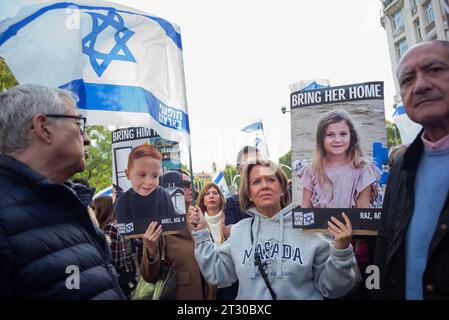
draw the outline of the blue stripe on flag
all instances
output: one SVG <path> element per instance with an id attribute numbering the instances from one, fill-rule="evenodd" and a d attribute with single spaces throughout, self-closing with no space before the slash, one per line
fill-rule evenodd
<path id="1" fill-rule="evenodd" d="M 405 109 L 403 105 L 398 105 L 397 108 L 396 108 L 394 113 L 393 116 L 396 116 L 401 115 L 406 113 L 405 110 Z"/>
<path id="2" fill-rule="evenodd" d="M 218 184 L 218 182 L 223 178 L 223 174 L 221 171 L 214 181 L 214 183 Z"/>
<path id="3" fill-rule="evenodd" d="M 159 123 L 163 126 L 189 133 L 189 126 L 188 115 L 183 111 L 165 105 L 149 91 L 139 87 L 106 84 L 86 83 L 83 80 L 77 79 L 59 87 L 76 93 L 79 97 L 78 108 L 88 110 L 111 111 L 133 112 L 140 113 L 148 113 Z"/>
<path id="4" fill-rule="evenodd" d="M 180 50 L 182 50 L 181 37 L 179 33 L 175 30 L 171 23 L 161 18 L 151 16 L 133 12 L 121 10 L 116 9 L 112 7 L 98 6 L 94 6 L 78 5 L 74 3 L 68 2 L 61 3 L 57 3 L 40 9 L 38 11 L 22 20 L 12 25 L 4 32 L 0 34 L 0 46 L 12 37 L 16 35 L 19 30 L 34 20 L 48 11 L 66 8 L 70 6 L 75 6 L 80 9 L 103 10 L 112 10 L 115 12 L 120 12 L 145 17 L 153 20 L 158 23 L 165 32 L 169 38 L 171 38 Z"/>
<path id="5" fill-rule="evenodd" d="M 251 124 L 247 126 L 242 129 L 241 130 L 241 131 L 249 133 L 259 130 L 263 130 L 263 127 L 261 122 L 260 121 Z"/>
<path id="6" fill-rule="evenodd" d="M 325 88 L 329 88 L 331 86 L 327 85 L 323 85 L 316 82 L 314 82 L 312 83 L 306 87 L 300 90 L 301 91 L 309 91 L 319 89 Z"/>

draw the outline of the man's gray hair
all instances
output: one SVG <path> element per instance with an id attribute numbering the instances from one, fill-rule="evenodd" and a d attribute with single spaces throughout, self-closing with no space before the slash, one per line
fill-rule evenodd
<path id="1" fill-rule="evenodd" d="M 34 116 L 38 114 L 59 114 L 67 112 L 69 108 L 68 102 L 76 107 L 78 99 L 76 95 L 70 91 L 62 89 L 52 88 L 34 84 L 25 84 L 13 87 L 7 91 L 0 94 L 0 154 L 9 154 L 15 151 L 25 149 L 28 145 L 28 139 L 31 122 Z"/>

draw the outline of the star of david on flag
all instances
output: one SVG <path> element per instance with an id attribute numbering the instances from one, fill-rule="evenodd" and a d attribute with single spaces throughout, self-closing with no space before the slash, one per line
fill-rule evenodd
<path id="1" fill-rule="evenodd" d="M 0 21 L 0 55 L 5 61 L 19 83 L 34 83 L 73 90 L 80 98 L 78 105 L 87 118 L 88 125 L 149 126 L 166 139 L 190 144 L 189 123 L 185 87 L 181 39 L 179 27 L 163 19 L 138 10 L 100 0 L 80 0 L 71 2 L 53 1 L 24 7 L 13 17 Z M 1 0 L 12 5 L 14 0 Z"/>
<path id="2" fill-rule="evenodd" d="M 314 212 L 307 212 L 309 213 L 304 213 L 304 226 L 314 225 L 312 224 L 316 223 L 314 221 Z"/>
<path id="3" fill-rule="evenodd" d="M 134 33 L 134 32 L 125 27 L 123 18 L 112 10 L 109 10 L 107 15 L 104 15 L 96 13 L 88 13 L 92 16 L 93 22 L 93 28 L 91 33 L 90 33 L 82 39 L 83 52 L 89 56 L 90 62 L 96 74 L 100 77 L 113 60 L 119 60 L 132 62 L 136 62 L 126 43 Z M 95 50 L 95 45 L 97 37 L 106 27 L 112 27 L 117 30 L 114 36 L 115 44 L 111 51 L 106 54 Z M 101 64 L 97 61 L 100 60 Z"/>

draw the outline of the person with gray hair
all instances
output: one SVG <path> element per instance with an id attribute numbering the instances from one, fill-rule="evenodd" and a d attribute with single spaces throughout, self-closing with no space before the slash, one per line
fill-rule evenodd
<path id="1" fill-rule="evenodd" d="M 380 272 L 380 287 L 372 291 L 373 298 L 398 300 L 449 299 L 449 151 L 449 41 L 433 40 L 419 43 L 409 49 L 401 58 L 397 71 L 400 91 L 407 115 L 411 120 L 422 125 L 423 129 L 404 153 L 394 164 L 390 172 L 383 204 L 382 218 L 377 238 L 375 260 Z"/>
<path id="2" fill-rule="evenodd" d="M 0 278 L 0 299 L 120 299 L 125 298 L 118 284 L 116 271 L 108 261 L 109 249 L 103 233 L 94 226 L 91 220 L 86 203 L 82 201 L 75 190 L 67 180 L 74 174 L 83 170 L 88 155 L 86 147 L 91 143 L 85 132 L 86 118 L 79 114 L 76 107 L 77 97 L 67 90 L 49 88 L 38 85 L 29 84 L 16 86 L 0 94 Z"/>

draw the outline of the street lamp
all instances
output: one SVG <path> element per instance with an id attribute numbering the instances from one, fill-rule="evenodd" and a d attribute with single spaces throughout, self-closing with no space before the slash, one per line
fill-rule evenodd
<path id="1" fill-rule="evenodd" d="M 281 107 L 281 111 L 284 115 L 286 112 L 290 112 L 291 111 L 286 109 L 288 108 L 285 106 L 283 106 Z"/>

